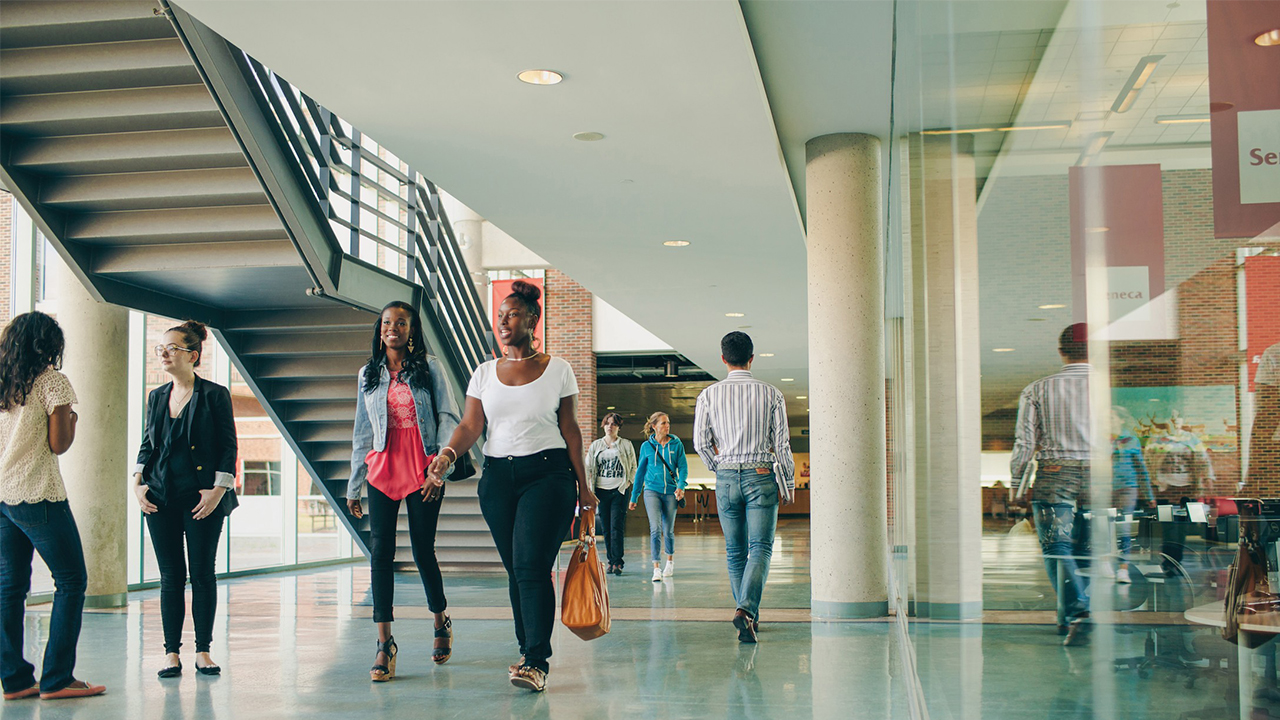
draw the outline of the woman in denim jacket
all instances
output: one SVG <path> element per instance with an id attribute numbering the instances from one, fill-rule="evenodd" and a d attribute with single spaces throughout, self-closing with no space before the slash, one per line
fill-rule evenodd
<path id="1" fill-rule="evenodd" d="M 679 438 L 670 434 L 670 421 L 667 413 L 655 412 L 647 420 L 644 429 L 649 438 L 643 443 L 639 452 L 635 483 L 629 508 L 634 510 L 642 494 L 649 520 L 653 566 L 653 583 L 674 575 L 674 525 L 678 501 L 683 500 L 688 474 L 686 452 Z M 665 568 L 659 568 L 663 543 L 668 557 Z"/>
<path id="2" fill-rule="evenodd" d="M 427 354 L 418 310 L 407 303 L 396 301 L 388 304 L 375 324 L 370 359 L 361 370 L 353 437 L 352 471 L 347 492 L 347 508 L 357 519 L 365 514 L 359 497 L 367 482 L 369 499 L 371 586 L 374 604 L 373 618 L 378 630 L 377 654 L 370 674 L 373 682 L 384 682 L 395 677 L 397 647 L 391 633 L 397 522 L 401 500 L 406 504 L 412 551 L 435 622 L 433 661 L 439 665 L 451 658 L 452 624 L 445 612 L 447 605 L 434 545 L 444 486 L 426 481 L 425 469 L 459 424 L 460 414 L 440 361 Z"/>

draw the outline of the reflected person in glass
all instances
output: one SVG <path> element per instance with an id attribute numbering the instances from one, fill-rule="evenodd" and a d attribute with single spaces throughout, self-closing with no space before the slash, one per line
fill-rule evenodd
<path id="1" fill-rule="evenodd" d="M 376 657 L 370 672 L 372 682 L 384 682 L 395 678 L 398 649 L 391 632 L 398 517 L 402 501 L 405 505 L 411 550 L 434 620 L 432 660 L 439 665 L 451 659 L 453 632 L 434 544 L 444 493 L 443 483 L 431 483 L 426 476 L 427 468 L 459 423 L 459 413 L 442 364 L 427 352 L 418 310 L 405 302 L 393 301 L 384 308 L 373 328 L 371 356 L 358 375 L 359 394 L 353 433 L 352 467 L 346 495 L 348 509 L 356 519 L 365 515 L 359 495 L 368 485 L 371 582 L 378 639 Z"/>
<path id="2" fill-rule="evenodd" d="M 134 468 L 134 495 L 145 517 L 160 573 L 160 605 L 166 658 L 157 675 L 162 678 L 179 677 L 183 668 L 179 655 L 186 613 L 185 590 L 189 573 L 192 591 L 191 610 L 195 633 L 196 671 L 203 675 L 217 675 L 222 671 L 209 655 L 217 602 L 215 570 L 217 550 L 225 518 L 238 504 L 234 488 L 238 445 L 230 391 L 225 386 L 203 379 L 194 372 L 201 362 L 208 329 L 198 321 L 188 321 L 169 329 L 154 350 L 163 371 L 173 379 L 150 392 L 146 408 L 146 427 Z"/>

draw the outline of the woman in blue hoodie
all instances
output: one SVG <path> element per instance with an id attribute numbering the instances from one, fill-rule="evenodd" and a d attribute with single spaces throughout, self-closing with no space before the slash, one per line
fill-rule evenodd
<path id="1" fill-rule="evenodd" d="M 685 451 L 681 440 L 670 433 L 670 420 L 666 413 L 656 412 L 647 419 L 644 429 L 649 438 L 642 445 L 638 453 L 638 464 L 629 509 L 634 510 L 643 492 L 650 529 L 653 566 L 653 582 L 661 582 L 664 577 L 671 577 L 674 572 L 674 526 L 677 504 L 684 496 L 688 473 Z M 660 567 L 661 551 L 664 540 L 667 557 L 665 569 Z"/>

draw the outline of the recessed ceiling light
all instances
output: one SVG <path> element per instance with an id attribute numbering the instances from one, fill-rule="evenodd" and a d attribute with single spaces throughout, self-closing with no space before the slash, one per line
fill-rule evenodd
<path id="1" fill-rule="evenodd" d="M 670 240 L 664 242 L 663 245 L 670 247 L 685 247 L 691 244 L 689 241 L 679 240 Z"/>
<path id="2" fill-rule="evenodd" d="M 1037 307 L 1040 309 L 1059 309 L 1067 307 L 1063 304 L 1045 304 Z"/>
<path id="3" fill-rule="evenodd" d="M 997 352 L 1001 353 L 1012 352 L 1016 350 L 1013 348 L 994 348 L 992 352 Z"/>
<path id="4" fill-rule="evenodd" d="M 607 406 L 606 409 L 608 410 L 612 410 L 616 409 L 616 406 Z"/>
<path id="5" fill-rule="evenodd" d="M 776 355 L 773 353 L 759 353 L 758 356 L 761 357 L 773 357 Z"/>
<path id="6" fill-rule="evenodd" d="M 584 132 L 579 132 L 572 135 L 573 139 L 585 142 L 592 142 L 601 140 L 605 137 L 602 133 L 591 131 Z"/>
<path id="7" fill-rule="evenodd" d="M 790 382 L 794 381 L 794 378 L 781 378 L 782 383 L 783 382 Z"/>
<path id="8" fill-rule="evenodd" d="M 542 69 L 530 69 L 518 73 L 517 78 L 522 82 L 533 85 L 552 85 L 560 83 L 563 79 L 563 75 L 555 71 Z"/>
<path id="9" fill-rule="evenodd" d="M 1183 114 L 1161 115 L 1156 116 L 1154 122 L 1157 124 L 1181 124 L 1204 123 L 1210 122 L 1210 115 L 1207 113 L 1196 113 L 1194 114 Z"/>
<path id="10" fill-rule="evenodd" d="M 725 317 L 735 318 L 744 317 L 745 315 L 744 313 L 736 312 L 725 313 Z"/>
<path id="11" fill-rule="evenodd" d="M 1254 43 L 1259 46 L 1268 47 L 1280 45 L 1280 28 L 1270 30 L 1259 35 L 1254 38 Z"/>
<path id="12" fill-rule="evenodd" d="M 797 401 L 798 400 L 802 400 L 807 399 L 807 396 L 796 396 Z"/>

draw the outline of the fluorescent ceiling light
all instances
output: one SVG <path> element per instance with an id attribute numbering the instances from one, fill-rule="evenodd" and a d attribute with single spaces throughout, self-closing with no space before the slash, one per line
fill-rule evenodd
<path id="1" fill-rule="evenodd" d="M 607 406 L 606 409 L 608 410 L 612 410 L 616 409 L 616 406 Z"/>
<path id="2" fill-rule="evenodd" d="M 1109 140 L 1113 133 L 1110 131 L 1105 131 L 1092 134 L 1086 143 L 1084 148 L 1075 165 L 1084 166 L 1089 165 L 1097 156 Z"/>
<path id="3" fill-rule="evenodd" d="M 1059 309 L 1064 308 L 1067 306 L 1064 304 L 1045 304 L 1037 306 L 1040 309 Z"/>
<path id="4" fill-rule="evenodd" d="M 744 317 L 744 313 L 736 312 L 725 313 L 725 316 L 733 318 Z"/>
<path id="5" fill-rule="evenodd" d="M 802 400 L 807 399 L 807 396 L 799 396 L 800 395 L 796 396 L 797 401 L 798 400 Z"/>
<path id="6" fill-rule="evenodd" d="M 1148 55 L 1139 60 L 1134 70 L 1117 97 L 1111 108 L 1113 112 L 1122 113 L 1128 111 L 1147 82 L 1164 55 Z"/>
<path id="7" fill-rule="evenodd" d="M 1199 123 L 1205 123 L 1210 122 L 1210 116 L 1207 112 L 1202 114 L 1188 114 L 1158 115 L 1154 121 L 1157 124 L 1176 124 Z"/>
<path id="8" fill-rule="evenodd" d="M 542 69 L 530 69 L 518 73 L 517 78 L 522 82 L 534 85 L 552 85 L 560 83 L 563 79 L 563 75 L 555 71 Z"/>
<path id="9" fill-rule="evenodd" d="M 1013 348 L 994 348 L 993 352 L 1003 353 L 1012 352 L 1016 350 Z"/>
<path id="10" fill-rule="evenodd" d="M 790 382 L 794 381 L 794 378 L 781 378 L 782 383 L 783 382 Z"/>
<path id="11" fill-rule="evenodd" d="M 1086 227 L 1085 230 L 1088 233 L 1102 233 L 1107 232 L 1111 229 L 1107 226 L 1097 226 L 1093 227 Z"/>
<path id="12" fill-rule="evenodd" d="M 943 135 L 970 134 L 994 132 L 1007 132 L 1029 130 L 1066 129 L 1071 127 L 1072 122 L 1068 120 L 1048 121 L 1033 123 L 1002 123 L 972 127 L 956 128 L 937 128 L 920 131 L 922 135 Z"/>
<path id="13" fill-rule="evenodd" d="M 773 353 L 759 353 L 758 356 L 761 357 L 773 357 L 776 355 Z"/>
<path id="14" fill-rule="evenodd" d="M 1254 38 L 1254 44 L 1265 47 L 1280 46 L 1280 28 L 1270 30 L 1259 35 Z"/>
<path id="15" fill-rule="evenodd" d="M 691 243 L 689 241 L 679 240 L 670 240 L 663 243 L 664 246 L 673 247 L 684 247 L 689 245 Z"/>

